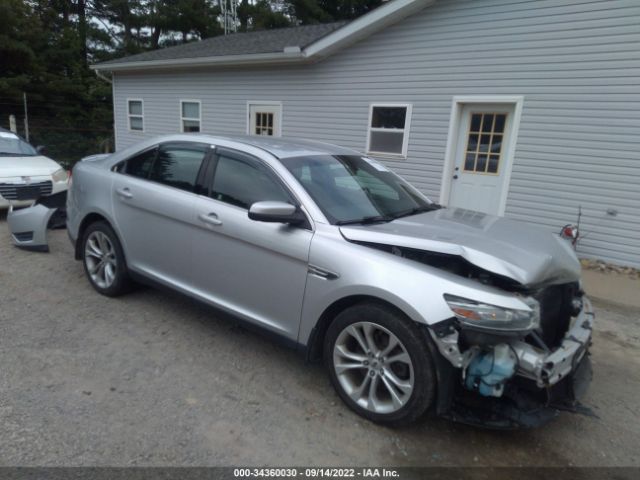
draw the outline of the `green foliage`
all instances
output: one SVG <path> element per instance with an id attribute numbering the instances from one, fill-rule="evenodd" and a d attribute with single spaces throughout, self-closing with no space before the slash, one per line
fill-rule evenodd
<path id="1" fill-rule="evenodd" d="M 27 94 L 31 144 L 45 146 L 49 156 L 69 166 L 83 156 L 113 148 L 111 85 L 97 77 L 89 68 L 90 64 L 179 43 L 194 41 L 223 33 L 218 0 L 0 0 L 0 126 L 9 128 L 9 115 L 15 115 L 20 133 L 24 135 L 23 93 Z M 259 30 L 355 18 L 380 5 L 383 0 L 239 0 L 237 11 L 239 31 Z"/>

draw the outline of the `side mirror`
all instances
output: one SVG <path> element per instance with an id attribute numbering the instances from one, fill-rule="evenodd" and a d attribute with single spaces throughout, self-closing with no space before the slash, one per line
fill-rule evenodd
<path id="1" fill-rule="evenodd" d="M 39 154 L 44 152 L 45 150 L 45 146 L 41 145 L 40 145 L 36 147 L 36 152 L 39 153 Z"/>
<path id="2" fill-rule="evenodd" d="M 296 206 L 285 202 L 275 201 L 263 201 L 252 204 L 249 210 L 248 215 L 250 219 L 257 221 L 280 223 L 297 224 L 302 223 L 307 220 L 304 215 L 300 212 Z"/>

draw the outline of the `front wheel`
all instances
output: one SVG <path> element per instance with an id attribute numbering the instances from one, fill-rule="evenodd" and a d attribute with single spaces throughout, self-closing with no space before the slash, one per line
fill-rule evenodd
<path id="1" fill-rule="evenodd" d="M 395 310 L 382 304 L 364 303 L 352 306 L 338 315 L 328 329 L 324 346 L 324 360 L 329 369 L 330 378 L 339 395 L 347 405 L 362 416 L 378 423 L 396 426 L 408 424 L 423 416 L 433 401 L 436 385 L 433 363 L 426 342 L 427 338 L 417 325 Z"/>
<path id="2" fill-rule="evenodd" d="M 106 222 L 97 222 L 90 225 L 84 233 L 82 245 L 83 261 L 85 272 L 92 286 L 100 293 L 107 296 L 117 296 L 127 292 L 130 288 L 130 281 L 127 271 L 123 251 L 116 234 Z"/>

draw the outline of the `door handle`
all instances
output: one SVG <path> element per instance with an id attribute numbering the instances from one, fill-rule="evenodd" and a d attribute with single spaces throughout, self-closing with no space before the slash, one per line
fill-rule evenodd
<path id="1" fill-rule="evenodd" d="M 207 223 L 214 226 L 218 226 L 222 225 L 222 221 L 218 219 L 217 214 L 213 213 L 205 214 L 203 213 L 198 215 L 198 219 L 205 223 Z"/>
<path id="2" fill-rule="evenodd" d="M 458 175 L 456 174 L 457 175 L 453 175 L 453 179 L 456 180 L 454 179 L 458 179 Z"/>
<path id="3" fill-rule="evenodd" d="M 117 192 L 118 195 L 124 198 L 129 199 L 133 198 L 133 194 L 130 192 L 129 188 L 125 187 L 124 188 L 118 189 Z"/>

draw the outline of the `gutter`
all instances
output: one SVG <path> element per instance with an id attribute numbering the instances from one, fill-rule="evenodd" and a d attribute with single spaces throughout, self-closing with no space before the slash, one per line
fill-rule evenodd
<path id="1" fill-rule="evenodd" d="M 122 71 L 158 70 L 181 68 L 197 68 L 231 66 L 254 66 L 300 64 L 309 63 L 320 60 L 342 49 L 367 37 L 373 33 L 391 25 L 434 4 L 437 0 L 393 0 L 362 16 L 319 39 L 306 47 L 294 46 L 286 46 L 281 52 L 235 55 L 184 58 L 99 64 L 91 65 L 90 68 L 95 71 L 109 71 L 113 72 Z"/>
<path id="2" fill-rule="evenodd" d="M 185 58 L 166 60 L 158 60 L 91 65 L 90 69 L 97 71 L 121 71 L 155 69 L 172 69 L 177 67 L 192 68 L 215 66 L 229 66 L 286 64 L 291 63 L 299 63 L 304 60 L 305 56 L 298 47 L 285 47 L 284 52 L 278 52 L 262 54 L 235 55 L 191 58 Z M 290 52 L 292 48 L 298 50 L 295 52 Z"/>

